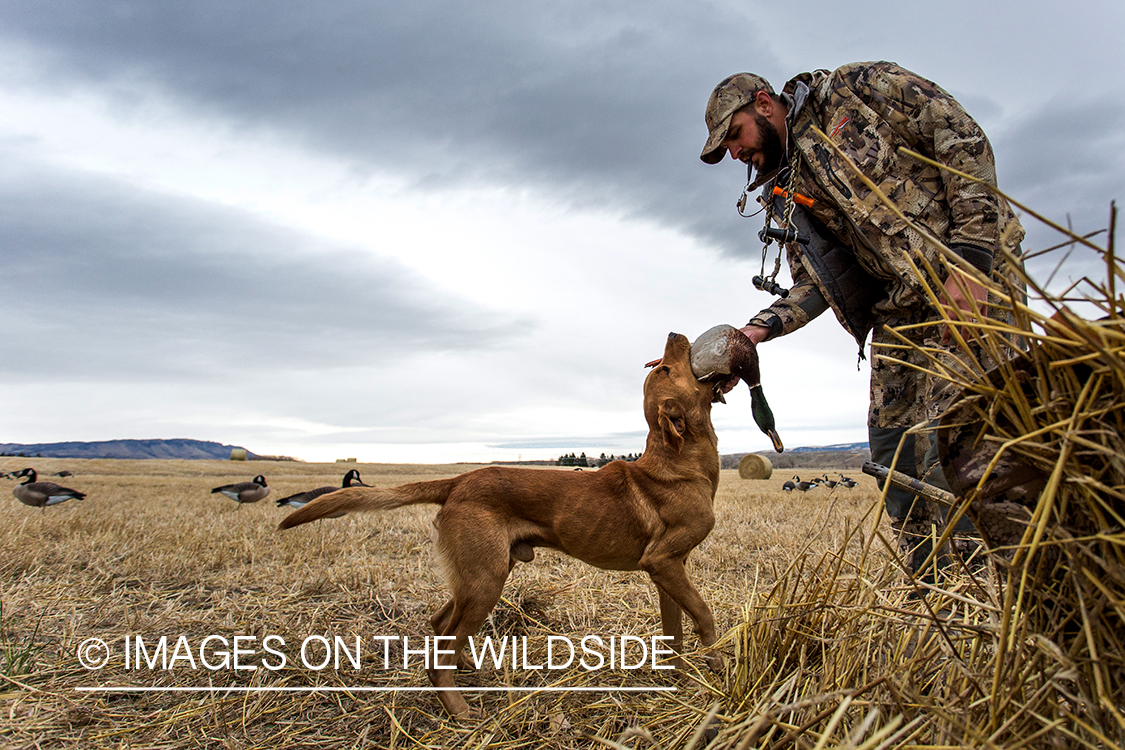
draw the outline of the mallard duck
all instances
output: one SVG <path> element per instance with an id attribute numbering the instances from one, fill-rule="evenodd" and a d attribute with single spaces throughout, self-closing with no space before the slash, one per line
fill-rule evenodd
<path id="1" fill-rule="evenodd" d="M 12 478 L 26 477 L 26 481 L 16 486 L 13 490 L 14 496 L 21 502 L 29 506 L 43 508 L 61 503 L 71 499 L 84 499 L 86 494 L 51 482 L 37 482 L 37 472 L 31 467 L 8 475 Z"/>
<path id="2" fill-rule="evenodd" d="M 259 475 L 249 482 L 244 482 L 217 487 L 211 490 L 212 494 L 219 493 L 235 501 L 240 507 L 244 504 L 257 502 L 263 499 L 270 493 L 270 489 L 266 484 L 265 476 Z"/>
<path id="3" fill-rule="evenodd" d="M 769 437 L 776 452 L 784 452 L 784 447 L 776 429 L 775 418 L 764 395 L 760 381 L 759 362 L 755 344 L 739 329 L 724 324 L 711 328 L 696 339 L 691 348 L 691 363 L 693 372 L 699 380 L 724 379 L 736 376 L 747 383 L 751 393 L 751 414 L 760 430 Z M 717 400 L 725 400 L 718 393 Z"/>
<path id="4" fill-rule="evenodd" d="M 279 499 L 277 503 L 278 507 L 300 508 L 316 498 L 342 488 L 360 486 L 364 487 L 371 486 L 361 482 L 359 471 L 354 469 L 348 471 L 344 476 L 340 487 L 325 486 Z M 327 518 L 337 518 L 346 514 L 343 510 L 339 512 L 325 517 Z"/>

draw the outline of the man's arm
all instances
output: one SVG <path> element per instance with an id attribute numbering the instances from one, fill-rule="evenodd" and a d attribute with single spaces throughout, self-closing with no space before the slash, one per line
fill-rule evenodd
<path id="1" fill-rule="evenodd" d="M 761 336 L 753 340 L 755 344 L 770 338 L 774 338 L 791 333 L 802 327 L 828 309 L 828 303 L 811 277 L 794 253 L 787 253 L 793 282 L 787 297 L 777 299 L 773 304 L 757 313 L 742 330 L 746 333 L 746 328 L 762 328 L 765 332 L 758 332 L 750 337 Z"/>
<path id="2" fill-rule="evenodd" d="M 794 282 L 787 297 L 776 300 L 773 304 L 756 314 L 747 325 L 739 329 L 756 345 L 768 339 L 788 334 L 802 327 L 825 311 L 829 305 L 799 261 L 791 261 L 790 266 Z M 736 375 L 722 384 L 722 390 L 725 394 L 735 387 L 740 380 Z"/>

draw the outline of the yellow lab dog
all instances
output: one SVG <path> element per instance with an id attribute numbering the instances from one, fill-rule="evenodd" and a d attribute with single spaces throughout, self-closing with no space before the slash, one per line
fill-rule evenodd
<path id="1" fill-rule="evenodd" d="M 717 439 L 710 419 L 711 403 L 719 397 L 715 384 L 696 380 L 690 362 L 691 343 L 683 335 L 672 333 L 662 356 L 644 382 L 644 413 L 649 429 L 644 455 L 635 462 L 614 461 L 595 472 L 551 471 L 503 467 L 483 468 L 448 479 L 414 483 L 392 488 L 352 487 L 321 496 L 282 520 L 282 530 L 342 512 L 382 510 L 427 502 L 442 506 L 434 519 L 437 551 L 443 563 L 453 597 L 430 618 L 436 635 L 454 637 L 450 650 L 439 652 L 439 664 L 456 665 L 470 637 L 475 635 L 501 596 L 502 587 L 516 561 L 531 562 L 535 547 L 554 548 L 603 570 L 644 570 L 658 588 L 663 631 L 677 653 L 682 647 L 681 609 L 689 613 L 704 648 L 717 640 L 713 615 L 685 572 L 685 561 L 690 552 L 707 537 L 714 525 L 713 501 L 720 475 Z M 447 711 L 458 719 L 473 715 L 461 694 L 452 690 L 438 693 Z M 452 670 L 429 668 L 428 675 L 435 688 L 454 688 Z M 721 668 L 722 656 L 713 650 L 707 657 L 712 667 Z"/>

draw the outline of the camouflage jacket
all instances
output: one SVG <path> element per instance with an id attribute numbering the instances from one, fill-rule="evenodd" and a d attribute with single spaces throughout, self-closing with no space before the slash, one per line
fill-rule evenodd
<path id="1" fill-rule="evenodd" d="M 878 198 L 812 128 L 818 128 L 909 217 L 979 269 L 991 270 L 994 250 L 1002 245 L 1015 252 L 1024 234 L 1008 204 L 985 187 L 898 152 L 900 145 L 995 186 L 996 180 L 993 152 L 985 134 L 952 96 L 933 83 L 890 62 L 852 63 L 833 72 L 821 70 L 799 75 L 785 85 L 782 95 L 789 108 L 790 167 L 796 166 L 796 192 L 814 199 L 807 215 L 828 234 L 827 247 L 787 245 L 787 256 L 794 283 L 789 295 L 759 313 L 749 322 L 771 328 L 770 338 L 793 332 L 829 307 L 861 346 L 872 326 L 891 320 L 917 316 L 920 308 L 930 305 L 919 280 L 905 260 L 909 254 L 933 260 L 938 251 Z M 760 176 L 751 187 L 764 186 L 763 203 L 776 182 L 785 188 L 790 177 L 773 173 Z"/>

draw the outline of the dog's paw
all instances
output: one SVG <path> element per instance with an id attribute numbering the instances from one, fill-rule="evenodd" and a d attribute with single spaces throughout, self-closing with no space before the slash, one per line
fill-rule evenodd
<path id="1" fill-rule="evenodd" d="M 439 694 L 440 699 L 451 719 L 458 723 L 467 723 L 478 722 L 484 718 L 482 709 L 478 707 L 470 707 L 460 693 L 446 692 Z"/>
<path id="2" fill-rule="evenodd" d="M 483 709 L 476 707 L 468 707 L 464 712 L 453 717 L 455 721 L 462 724 L 475 723 L 482 721 L 484 718 L 484 714 Z"/>
<path id="3" fill-rule="evenodd" d="M 723 672 L 725 665 L 725 658 L 721 652 L 717 651 L 712 651 L 705 655 L 705 659 L 710 669 L 715 672 Z"/>

